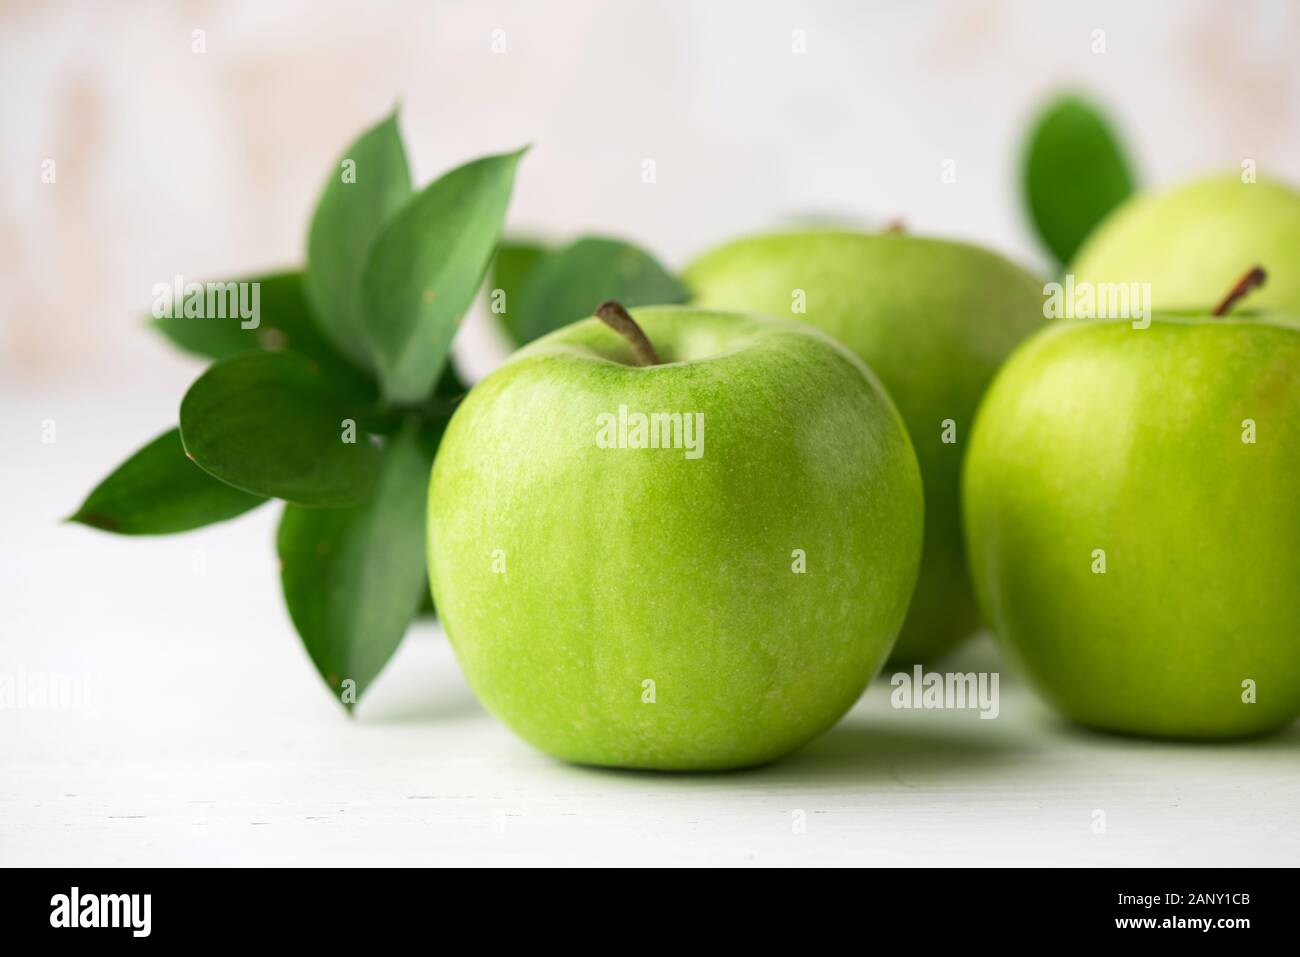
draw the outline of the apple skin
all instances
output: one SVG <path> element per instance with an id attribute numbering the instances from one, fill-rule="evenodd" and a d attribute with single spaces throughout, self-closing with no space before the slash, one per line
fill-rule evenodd
<path id="1" fill-rule="evenodd" d="M 896 402 L 908 428 L 921 466 L 926 504 L 926 533 L 922 566 L 911 608 L 890 662 L 902 666 L 940 657 L 981 625 L 966 566 L 959 503 L 961 461 L 978 401 L 1001 363 L 1018 343 L 1044 323 L 1042 282 L 995 253 L 962 243 L 904 235 L 815 230 L 757 236 L 731 243 L 701 257 L 684 272 L 696 305 L 790 316 L 794 289 L 806 293 L 806 314 L 795 315 L 835 337 L 868 364 Z M 956 424 L 955 443 L 944 443 L 943 422 L 949 418 Z"/>
<path id="2" fill-rule="evenodd" d="M 1292 267 L 1300 260 L 1300 193 L 1282 183 L 1263 179 L 1247 185 L 1236 174 L 1193 181 L 1161 193 L 1140 195 L 1123 204 L 1104 219 L 1081 248 L 1070 270 L 1078 282 L 1149 282 L 1155 310 L 1211 310 L 1247 269 L 1260 264 L 1269 276 L 1267 284 L 1249 297 L 1251 309 L 1300 313 L 1300 271 Z"/>
<path id="3" fill-rule="evenodd" d="M 429 570 L 437 607 L 466 678 L 484 705 L 525 740 L 558 759 L 585 764 L 665 770 L 716 770 L 756 765 L 778 758 L 829 728 L 853 704 L 884 661 L 903 619 L 919 565 L 924 506 L 918 467 L 908 436 L 890 399 L 861 362 L 827 337 L 797 323 L 672 307 L 633 310 L 665 364 L 637 368 L 623 339 L 592 317 L 530 344 L 472 390 L 449 423 L 432 473 L 429 501 Z M 703 456 L 689 461 L 681 449 L 610 449 L 596 446 L 597 415 L 616 412 L 621 403 L 634 412 L 704 413 Z M 805 550 L 806 573 L 793 572 L 795 548 Z M 654 703 L 645 703 L 646 679 L 654 682 Z"/>
<path id="4" fill-rule="evenodd" d="M 971 565 L 983 609 L 999 638 L 1049 702 L 1078 723 L 1119 732 L 1186 738 L 1227 738 L 1264 732 L 1290 723 L 1300 712 L 1300 440 L 1300 328 L 1294 318 L 1156 318 L 1145 331 L 1120 320 L 1061 323 L 1031 339 L 1013 355 L 992 386 L 979 412 L 964 476 L 964 510 Z M 1257 682 L 1257 704 L 1242 703 L 1244 680 Z M 1256 444 L 1243 443 L 1244 419 L 1256 421 Z M 1094 549 L 1105 550 L 1106 572 L 1093 573 Z"/>

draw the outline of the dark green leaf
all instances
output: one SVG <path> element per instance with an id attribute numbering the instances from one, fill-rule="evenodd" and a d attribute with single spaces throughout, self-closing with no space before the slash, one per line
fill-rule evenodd
<path id="1" fill-rule="evenodd" d="M 69 520 L 115 533 L 133 535 L 167 534 L 185 531 L 229 519 L 255 508 L 266 499 L 237 489 L 212 477 L 187 459 L 178 428 L 166 432 L 136 452 L 98 485 Z"/>
<path id="2" fill-rule="evenodd" d="M 469 387 L 461 379 L 452 362 L 447 361 L 435 387 L 434 393 L 435 399 L 457 399 L 469 392 Z"/>
<path id="3" fill-rule="evenodd" d="M 363 423 L 368 410 L 359 404 L 350 405 L 324 378 L 311 361 L 292 353 L 248 353 L 216 363 L 190 387 L 181 404 L 180 427 L 187 454 L 207 472 L 240 489 L 309 506 L 332 507 L 356 504 L 370 497 L 381 454 L 359 423 L 348 430 L 347 422 Z"/>
<path id="4" fill-rule="evenodd" d="M 293 351 L 307 356 L 320 365 L 327 378 L 338 382 L 341 389 L 370 395 L 375 390 L 367 375 L 339 354 L 321 335 L 306 298 L 302 274 L 294 271 L 237 281 L 256 284 L 258 303 L 256 320 L 244 320 L 238 315 L 227 317 L 186 317 L 180 309 L 172 309 L 173 315 L 150 320 L 153 326 L 182 349 L 199 356 L 220 360 L 251 351 Z"/>
<path id="5" fill-rule="evenodd" d="M 328 349 L 314 326 L 303 291 L 301 273 L 284 272 L 276 274 L 236 281 L 242 283 L 257 284 L 259 310 L 255 320 L 245 320 L 239 315 L 224 317 L 187 317 L 182 314 L 183 306 L 172 305 L 169 315 L 152 318 L 151 324 L 180 348 L 198 356 L 219 360 L 250 351 L 280 351 L 290 348 L 311 356 L 322 347 Z M 257 323 L 248 329 L 243 326 L 253 322 Z"/>
<path id="6" fill-rule="evenodd" d="M 362 420 L 364 428 L 375 435 L 386 436 L 395 434 L 413 415 L 425 422 L 432 423 L 446 422 L 470 388 L 461 381 L 450 360 L 445 365 L 431 398 L 418 406 L 394 407 L 374 410 Z"/>
<path id="7" fill-rule="evenodd" d="M 431 459 L 436 457 L 437 450 L 456 403 L 469 389 L 461 381 L 453 368 L 452 363 L 448 362 L 436 390 L 436 395 L 443 398 L 456 400 L 443 405 L 441 414 L 435 419 L 427 420 L 421 425 L 420 438 L 423 447 L 427 449 Z M 423 618 L 437 618 L 437 612 L 430 588 L 426 588 L 417 615 Z"/>
<path id="8" fill-rule="evenodd" d="M 1133 192 L 1134 179 L 1123 149 L 1109 122 L 1095 106 L 1075 96 L 1063 96 L 1050 103 L 1033 125 L 1026 150 L 1024 164 L 1024 194 L 1028 212 L 1044 244 L 1061 264 L 1069 262 L 1090 231 L 1105 215 Z"/>
<path id="9" fill-rule="evenodd" d="M 386 399 L 398 403 L 416 403 L 428 397 L 443 367 L 454 334 L 480 286 L 495 249 L 521 152 L 478 159 L 454 170 L 434 182 L 397 213 L 382 231 L 371 251 L 364 278 L 364 293 L 368 319 L 365 332 Z"/>
<path id="10" fill-rule="evenodd" d="M 429 590 L 425 572 L 424 551 L 426 497 L 433 452 L 428 443 L 408 425 L 387 445 L 374 497 L 366 505 L 344 509 L 308 509 L 287 505 L 278 531 L 278 551 L 282 566 L 282 586 L 290 615 L 320 675 L 349 710 L 390 658 Z"/>
<path id="11" fill-rule="evenodd" d="M 519 306 L 521 294 L 529 275 L 545 256 L 545 247 L 539 242 L 517 239 L 505 239 L 499 245 L 492 266 L 489 296 L 489 311 L 497 316 L 507 333 L 516 344 L 522 343 L 519 324 L 521 313 Z"/>
<path id="12" fill-rule="evenodd" d="M 436 619 L 437 615 L 436 607 L 430 589 L 425 589 L 425 595 L 421 603 L 417 613 L 419 617 Z"/>
<path id="13" fill-rule="evenodd" d="M 371 367 L 363 332 L 367 320 L 362 297 L 363 272 L 371 247 L 387 221 L 410 200 L 413 190 L 395 111 L 352 143 L 331 170 L 313 216 L 308 237 L 306 291 L 325 334 L 343 354 L 366 367 Z"/>
<path id="14" fill-rule="evenodd" d="M 543 259 L 530 273 L 519 299 L 517 325 L 520 344 L 526 343 L 570 323 L 591 315 L 602 301 L 614 298 L 627 307 L 686 302 L 690 291 L 681 281 L 668 272 L 649 254 L 625 242 L 601 237 L 588 237 L 576 241 Z"/>

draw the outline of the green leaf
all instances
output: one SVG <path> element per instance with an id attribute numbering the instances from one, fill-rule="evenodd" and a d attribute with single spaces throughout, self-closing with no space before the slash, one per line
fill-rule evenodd
<path id="1" fill-rule="evenodd" d="M 319 674 L 349 710 L 391 657 L 429 590 L 425 572 L 424 551 L 426 496 L 433 455 L 433 446 L 410 425 L 397 434 L 384 451 L 382 467 L 373 499 L 363 506 L 345 509 L 309 509 L 286 505 L 276 541 L 282 566 L 282 587 L 290 615 Z"/>
<path id="2" fill-rule="evenodd" d="M 371 247 L 388 220 L 410 200 L 413 189 L 395 111 L 351 143 L 333 167 L 316 207 L 308 234 L 306 291 L 324 333 L 344 355 L 369 369 L 370 363 L 363 331 L 367 321 L 362 295 L 363 272 Z"/>
<path id="3" fill-rule="evenodd" d="M 386 399 L 396 403 L 416 403 L 427 397 L 437 381 L 459 323 L 476 295 L 496 247 L 521 152 L 477 159 L 444 175 L 419 194 L 393 217 L 372 247 L 364 278 L 364 298 L 369 313 L 365 332 Z"/>
<path id="4" fill-rule="evenodd" d="M 425 595 L 416 614 L 422 618 L 437 619 L 437 610 L 430 589 L 425 589 Z"/>
<path id="5" fill-rule="evenodd" d="M 380 452 L 357 422 L 364 422 L 368 409 L 358 403 L 352 404 L 331 387 L 311 361 L 292 353 L 248 353 L 216 363 L 191 386 L 181 403 L 180 428 L 186 452 L 200 467 L 223 481 L 250 492 L 309 506 L 332 507 L 356 504 L 370 497 L 378 471 Z M 349 434 L 347 422 L 354 423 Z"/>
<path id="6" fill-rule="evenodd" d="M 469 391 L 469 386 L 462 381 L 452 362 L 448 361 L 444 366 L 434 390 L 435 399 L 452 400 L 458 400 Z"/>
<path id="7" fill-rule="evenodd" d="M 505 239 L 499 245 L 493 262 L 490 282 L 489 309 L 499 319 L 507 333 L 516 344 L 524 342 L 520 333 L 520 320 L 522 311 L 519 307 L 521 294 L 528 277 L 536 266 L 543 260 L 547 250 L 541 243 L 522 239 Z"/>
<path id="8" fill-rule="evenodd" d="M 1124 151 L 1110 123 L 1097 108 L 1077 96 L 1062 96 L 1050 103 L 1036 119 L 1027 144 L 1023 169 L 1025 203 L 1041 240 L 1062 265 L 1069 262 L 1095 224 L 1134 191 L 1134 177 Z"/>
<path id="9" fill-rule="evenodd" d="M 181 306 L 172 306 L 173 315 L 153 318 L 150 324 L 183 350 L 198 356 L 218 360 L 250 351 L 279 351 L 290 349 L 309 355 L 323 348 L 329 349 L 315 327 L 304 295 L 301 274 L 297 272 L 282 273 L 236 281 L 240 283 L 257 284 L 259 308 L 255 327 L 243 328 L 246 321 L 238 315 L 227 317 L 184 317 Z"/>
<path id="10" fill-rule="evenodd" d="M 296 270 L 236 281 L 256 285 L 258 301 L 256 327 L 244 328 L 245 320 L 240 317 L 185 317 L 177 307 L 173 316 L 151 319 L 151 325 L 183 350 L 198 356 L 219 360 L 252 351 L 292 351 L 307 356 L 320 365 L 327 378 L 338 381 L 341 388 L 373 395 L 374 388 L 367 375 L 337 352 L 320 333 L 305 294 L 303 275 Z"/>
<path id="11" fill-rule="evenodd" d="M 521 345 L 577 320 L 592 315 L 596 307 L 605 300 L 616 299 L 627 307 L 685 302 L 690 297 L 689 289 L 647 253 L 628 243 L 604 237 L 586 237 L 578 240 L 548 256 L 532 270 L 521 293 L 517 320 L 519 341 Z"/>
<path id="12" fill-rule="evenodd" d="M 118 534 L 135 535 L 167 534 L 185 531 L 233 518 L 260 505 L 265 499 L 240 490 L 213 478 L 186 458 L 178 429 L 170 429 L 136 452 L 98 485 L 69 520 Z"/>

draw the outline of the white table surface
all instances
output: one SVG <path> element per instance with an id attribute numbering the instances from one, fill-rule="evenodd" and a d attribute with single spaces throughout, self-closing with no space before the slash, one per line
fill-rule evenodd
<path id="1" fill-rule="evenodd" d="M 436 625 L 416 627 L 350 720 L 323 689 L 282 609 L 272 546 L 273 508 L 184 537 L 127 540 L 56 522 L 122 456 L 172 422 L 172 412 L 148 386 L 132 392 L 27 388 L 0 391 L 0 490 L 4 496 L 0 562 L 0 674 L 78 676 L 88 694 L 81 708 L 0 707 L 0 865 L 876 864 L 1249 865 L 1300 863 L 1300 724 L 1269 739 L 1229 745 L 1157 743 L 1092 734 L 1064 724 L 1004 672 L 1000 717 L 981 721 L 974 712 L 895 712 L 879 679 L 840 726 L 789 760 L 753 772 L 695 776 L 601 771 L 565 766 L 531 750 L 485 713 L 470 694 Z M 995 650 L 986 639 L 970 647 L 952 668 L 998 669 Z M 41 444 L 41 424 L 56 421 L 57 442 Z"/>

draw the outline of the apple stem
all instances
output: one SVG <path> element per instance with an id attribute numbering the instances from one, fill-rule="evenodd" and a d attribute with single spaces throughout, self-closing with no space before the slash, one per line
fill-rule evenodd
<path id="1" fill-rule="evenodd" d="M 1242 298 L 1252 290 L 1264 285 L 1266 278 L 1266 274 L 1262 267 L 1256 265 L 1241 277 L 1218 306 L 1213 310 L 1212 315 L 1216 317 L 1223 317 Z"/>
<path id="2" fill-rule="evenodd" d="M 631 349 L 638 366 L 649 366 L 661 364 L 660 357 L 648 337 L 623 306 L 618 301 L 611 300 L 601 303 L 594 314 L 609 327 L 624 337 Z"/>
<path id="3" fill-rule="evenodd" d="M 901 218 L 895 218 L 887 223 L 881 231 L 881 235 L 900 235 L 906 233 L 906 222 Z"/>

